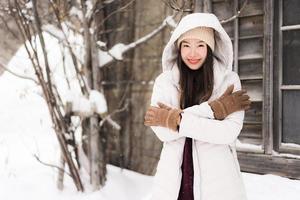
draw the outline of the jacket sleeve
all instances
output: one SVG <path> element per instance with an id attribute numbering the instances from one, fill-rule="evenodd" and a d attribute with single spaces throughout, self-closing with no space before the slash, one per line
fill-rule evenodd
<path id="1" fill-rule="evenodd" d="M 169 82 L 164 80 L 165 79 L 167 74 L 162 73 L 155 79 L 151 100 L 151 106 L 153 106 L 158 107 L 157 103 L 160 102 L 165 104 L 171 107 L 175 107 L 170 103 L 172 103 L 169 91 L 167 91 Z M 170 129 L 164 127 L 156 126 L 151 126 L 151 128 L 159 139 L 164 142 L 175 140 L 181 137 L 183 137 L 182 136 L 178 134 L 178 131 L 174 131 Z"/>
<path id="2" fill-rule="evenodd" d="M 170 81 L 168 81 L 168 75 L 167 73 L 163 73 L 157 77 L 154 83 L 152 95 L 151 100 L 151 106 L 154 106 L 158 107 L 157 103 L 160 102 L 165 104 L 171 107 L 175 107 L 174 103 L 176 96 L 173 94 L 177 95 L 177 91 L 173 91 L 171 90 L 176 90 L 175 86 L 172 86 Z M 170 129 L 164 127 L 156 126 L 151 126 L 151 128 L 159 139 L 164 142 L 169 141 L 175 140 L 184 136 L 180 135 L 178 131 L 174 131 Z M 204 102 L 199 105 L 196 105 L 185 109 L 184 112 L 188 113 L 192 113 L 200 117 L 209 118 L 214 118 L 213 113 L 209 105 L 208 106 L 208 102 Z"/>
<path id="3" fill-rule="evenodd" d="M 192 113 L 193 112 L 185 112 L 185 110 L 183 114 L 182 112 L 182 117 L 179 130 L 179 135 L 196 139 L 205 142 L 217 144 L 229 144 L 235 141 L 238 136 L 239 135 L 243 125 L 244 111 L 238 111 L 228 115 L 225 119 L 221 121 L 202 117 L 196 114 L 196 112 Z M 228 85 L 228 86 L 233 83 L 235 87 L 234 86 L 234 91 L 241 90 L 241 85 L 240 80 L 237 74 L 233 72 L 232 81 Z M 205 109 L 210 109 L 210 113 L 213 113 L 209 105 L 206 103 L 207 108 Z"/>

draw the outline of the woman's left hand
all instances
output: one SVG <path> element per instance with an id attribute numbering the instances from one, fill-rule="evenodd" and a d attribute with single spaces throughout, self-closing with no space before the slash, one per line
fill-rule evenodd
<path id="1" fill-rule="evenodd" d="M 182 110 L 178 109 L 172 108 L 162 103 L 158 102 L 158 106 L 160 107 L 152 107 L 154 106 L 149 107 L 144 118 L 144 124 L 147 126 L 160 126 L 169 128 L 175 131 L 178 129 L 178 125 L 180 124 L 180 113 L 182 113 Z"/>

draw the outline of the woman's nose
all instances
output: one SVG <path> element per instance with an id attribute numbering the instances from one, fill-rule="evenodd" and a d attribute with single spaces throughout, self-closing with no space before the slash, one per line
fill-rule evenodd
<path id="1" fill-rule="evenodd" d="M 189 52 L 190 57 L 195 57 L 197 54 L 196 48 L 191 48 L 190 53 Z"/>

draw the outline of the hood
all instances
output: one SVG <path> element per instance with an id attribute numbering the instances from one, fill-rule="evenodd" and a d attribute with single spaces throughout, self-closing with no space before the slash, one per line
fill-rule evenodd
<path id="1" fill-rule="evenodd" d="M 164 49 L 162 56 L 162 67 L 163 71 L 169 71 L 167 70 L 175 71 L 177 77 L 174 78 L 178 79 L 176 82 L 179 81 L 179 76 L 178 68 L 176 64 L 177 51 L 176 42 L 179 37 L 185 32 L 194 28 L 202 26 L 207 27 L 214 29 L 215 45 L 215 49 L 213 53 L 217 59 L 214 59 L 214 88 L 223 81 L 222 80 L 227 73 L 232 71 L 233 54 L 233 50 L 232 43 L 228 35 L 220 23 L 218 19 L 214 14 L 208 13 L 194 13 L 183 17 L 173 32 L 170 39 Z"/>

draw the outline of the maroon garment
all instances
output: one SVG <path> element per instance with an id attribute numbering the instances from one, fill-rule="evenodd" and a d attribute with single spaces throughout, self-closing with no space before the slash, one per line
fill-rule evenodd
<path id="1" fill-rule="evenodd" d="M 178 200 L 194 200 L 193 187 L 194 170 L 193 167 L 192 147 L 192 139 L 190 138 L 186 138 L 184 147 L 183 158 L 182 167 L 181 165 L 182 172 L 182 176 L 181 185 L 179 193 Z"/>

